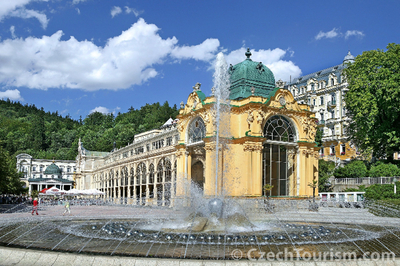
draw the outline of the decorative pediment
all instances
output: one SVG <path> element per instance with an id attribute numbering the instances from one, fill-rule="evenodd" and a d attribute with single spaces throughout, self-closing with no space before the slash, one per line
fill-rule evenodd
<path id="1" fill-rule="evenodd" d="M 278 89 L 274 95 L 270 98 L 267 104 L 272 107 L 280 108 L 284 108 L 288 110 L 297 111 L 302 111 L 297 102 L 294 98 L 292 94 L 289 90 L 282 89 Z"/>
<path id="2" fill-rule="evenodd" d="M 181 107 L 183 107 L 180 112 L 181 115 L 184 115 L 189 113 L 200 109 L 203 108 L 204 100 L 205 96 L 202 92 L 198 90 L 199 91 L 193 91 L 189 96 L 185 105 L 184 103 Z"/>

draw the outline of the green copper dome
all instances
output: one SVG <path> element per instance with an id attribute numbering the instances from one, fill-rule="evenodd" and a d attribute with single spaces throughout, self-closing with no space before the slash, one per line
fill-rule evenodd
<path id="1" fill-rule="evenodd" d="M 59 167 L 53 163 L 52 164 L 48 166 L 44 172 L 45 175 L 57 175 L 57 176 L 61 175 L 61 171 Z"/>
<path id="2" fill-rule="evenodd" d="M 251 53 L 248 48 L 246 54 L 247 59 L 242 62 L 237 64 L 234 66 L 230 65 L 229 72 L 231 74 L 230 81 L 231 84 L 230 89 L 230 100 L 236 100 L 246 98 L 253 95 L 252 89 L 254 92 L 254 96 L 261 96 L 267 98 L 270 92 L 275 89 L 275 79 L 273 74 L 271 70 L 260 62 L 255 62 L 250 59 Z"/>

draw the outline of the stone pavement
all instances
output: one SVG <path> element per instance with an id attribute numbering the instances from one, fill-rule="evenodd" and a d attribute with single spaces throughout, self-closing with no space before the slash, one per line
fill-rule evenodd
<path id="1" fill-rule="evenodd" d="M 222 265 L 244 266 L 257 265 L 305 266 L 318 265 L 355 265 L 359 266 L 378 265 L 400 265 L 400 259 L 381 261 L 364 260 L 334 261 L 259 261 L 241 260 L 237 261 L 231 260 L 194 260 L 180 259 L 146 258 L 111 256 L 94 255 L 60 252 L 56 252 L 0 246 L 0 266 L 17 265 L 21 266 L 30 265 L 77 265 L 81 266 L 92 265 L 96 266 L 107 265 L 166 265 L 170 266 L 177 265 L 215 266 Z M 0 213 L 0 224 L 10 222 L 36 219 L 46 221 L 46 220 L 75 218 L 84 219 L 103 218 L 101 219 L 114 218 L 144 218 L 148 219 L 157 218 L 170 218 L 179 219 L 185 216 L 185 212 L 168 209 L 156 208 L 145 208 L 125 206 L 71 206 L 71 217 L 67 217 L 61 216 L 64 210 L 63 206 L 53 206 L 45 207 L 41 206 L 38 216 L 30 214 L 30 207 L 23 212 L 11 213 Z M 249 215 L 256 220 L 274 220 L 281 219 L 287 221 L 314 221 L 339 223 L 378 224 L 383 225 L 400 226 L 400 219 L 394 218 L 386 218 L 374 216 L 364 209 L 355 209 L 323 208 L 318 212 L 314 213 L 303 210 L 289 210 L 272 214 L 266 213 L 260 213 Z"/>
<path id="2" fill-rule="evenodd" d="M 7 266 L 83 266 L 143 266 L 156 266 L 160 265 L 177 266 L 237 266 L 269 265 L 280 266 L 332 266 L 336 265 L 347 266 L 391 266 L 400 265 L 400 259 L 383 261 L 379 260 L 375 261 L 369 260 L 329 261 L 257 261 L 243 260 L 237 261 L 231 260 L 227 261 L 215 260 L 196 260 L 174 259 L 148 258 L 125 257 L 92 255 L 54 252 L 23 249 L 0 247 L 0 266 Z"/>

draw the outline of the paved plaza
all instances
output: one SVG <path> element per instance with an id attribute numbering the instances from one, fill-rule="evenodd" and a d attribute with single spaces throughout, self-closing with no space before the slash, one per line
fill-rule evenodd
<path id="1" fill-rule="evenodd" d="M 374 261 L 370 260 L 342 261 L 301 261 L 297 260 L 291 261 L 253 261 L 246 259 L 238 260 L 207 260 L 148 258 L 94 255 L 62 252 L 53 252 L 45 250 L 39 250 L 0 246 L 0 266 L 17 265 L 23 266 L 28 265 L 110 265 L 205 265 L 328 265 L 400 265 L 400 260 Z M 152 219 L 167 218 L 182 219 L 186 216 L 185 212 L 172 209 L 124 206 L 114 205 L 116 206 L 71 206 L 71 216 L 63 216 L 64 206 L 53 206 L 41 207 L 38 215 L 31 215 L 31 209 L 27 208 L 22 212 L 12 212 L 0 214 L 0 226 L 11 222 L 39 220 L 40 221 L 53 220 L 94 219 L 98 218 L 105 219 L 124 219 L 129 218 L 136 219 L 141 218 Z M 363 225 L 400 226 L 400 219 L 377 217 L 369 213 L 366 209 L 344 208 L 321 208 L 319 212 L 310 212 L 304 209 L 289 208 L 285 211 L 270 213 L 252 210 L 251 220 L 268 220 L 275 221 L 279 220 L 336 223 L 355 223 Z"/>

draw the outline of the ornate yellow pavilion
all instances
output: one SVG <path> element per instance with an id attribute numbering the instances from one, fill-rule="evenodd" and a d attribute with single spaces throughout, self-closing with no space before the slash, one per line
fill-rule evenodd
<path id="1" fill-rule="evenodd" d="M 307 105 L 296 103 L 290 91 L 275 86 L 275 80 L 271 71 L 260 62 L 255 62 L 250 59 L 251 54 L 248 50 L 246 60 L 234 66 L 230 66 L 231 79 L 229 111 L 223 113 L 221 128 L 226 131 L 220 133 L 218 159 L 216 155 L 216 100 L 214 96 L 206 97 L 200 89 L 200 83 L 195 86 L 186 103 L 182 105 L 178 118 L 179 143 L 175 146 L 177 150 L 176 154 L 177 164 L 176 197 L 184 196 L 187 192 L 185 179 L 194 182 L 204 191 L 204 195 L 212 197 L 216 194 L 224 194 L 228 196 L 259 196 L 264 195 L 263 186 L 269 184 L 273 186 L 271 196 L 311 196 L 313 192 L 309 184 L 318 179 L 318 149 L 315 142 L 316 126 L 316 119 Z M 218 161 L 218 171 L 215 165 Z"/>

